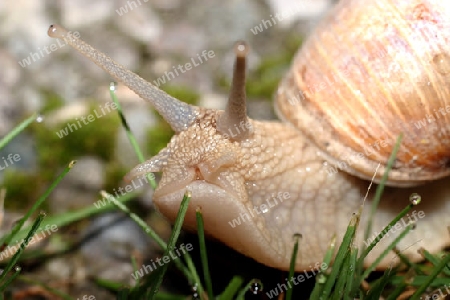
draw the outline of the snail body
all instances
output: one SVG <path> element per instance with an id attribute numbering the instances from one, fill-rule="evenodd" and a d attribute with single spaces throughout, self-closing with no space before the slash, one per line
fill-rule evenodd
<path id="1" fill-rule="evenodd" d="M 447 229 L 450 210 L 450 186 L 447 181 L 450 144 L 447 114 L 420 129 L 413 125 L 448 104 L 450 90 L 446 83 L 447 57 L 446 50 L 450 35 L 443 22 L 450 18 L 450 5 L 438 1 L 350 0 L 341 1 L 299 50 L 290 70 L 284 78 L 277 93 L 276 110 L 283 122 L 263 122 L 247 118 L 245 104 L 245 68 L 248 45 L 239 42 L 235 47 L 236 59 L 230 98 L 224 111 L 192 106 L 173 98 L 77 38 L 68 38 L 67 42 L 153 105 L 176 132 L 167 146 L 157 155 L 136 167 L 127 176 L 127 180 L 151 172 L 162 172 L 162 177 L 152 199 L 155 205 L 171 222 L 175 219 L 183 196 L 188 189 L 192 195 L 184 225 L 188 229 L 196 229 L 195 208 L 202 207 L 206 233 L 238 251 L 268 266 L 288 270 L 296 235 L 303 235 L 296 263 L 296 271 L 311 270 L 317 262 L 321 262 L 334 234 L 339 243 L 352 216 L 361 206 L 372 176 L 379 181 L 397 136 L 404 132 L 404 138 L 373 224 L 373 234 L 378 233 L 406 206 L 412 193 L 419 193 L 424 199 L 419 208 L 403 219 L 416 222 L 418 227 L 397 245 L 413 262 L 420 259 L 417 249 L 422 246 L 434 253 L 449 244 Z M 368 255 L 365 264 L 371 264 L 402 230 L 391 231 Z M 62 38 L 68 32 L 57 24 L 49 28 L 49 36 Z M 361 226 L 365 226 L 372 195 L 371 191 L 362 212 Z M 337 172 L 328 172 L 329 168 L 344 159 L 349 163 Z M 392 262 L 392 256 L 388 256 L 379 264 L 378 268 L 387 268 Z M 366 242 L 358 232 L 357 243 Z"/>

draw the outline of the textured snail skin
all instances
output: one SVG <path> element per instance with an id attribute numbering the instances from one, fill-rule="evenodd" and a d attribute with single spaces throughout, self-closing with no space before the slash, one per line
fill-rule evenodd
<path id="1" fill-rule="evenodd" d="M 290 123 L 255 121 L 244 116 L 230 120 L 229 113 L 237 108 L 230 104 L 241 94 L 232 91 L 226 111 L 189 106 L 167 95 L 80 40 L 69 38 L 68 43 L 103 68 L 119 81 L 123 82 L 143 98 L 156 107 L 176 132 L 167 146 L 159 154 L 135 168 L 127 175 L 128 179 L 150 172 L 162 172 L 162 177 L 152 199 L 158 209 L 171 221 L 175 220 L 183 194 L 189 190 L 192 196 L 184 224 L 185 228 L 195 230 L 195 208 L 201 207 L 205 221 L 205 229 L 208 234 L 240 252 L 266 265 L 284 270 L 288 269 L 296 234 L 302 234 L 296 265 L 296 271 L 312 269 L 317 262 L 321 262 L 334 234 L 338 246 L 352 217 L 361 207 L 369 182 L 341 171 L 331 174 L 327 171 L 331 166 L 328 161 L 330 155 Z M 447 230 L 450 211 L 450 186 L 445 178 L 417 187 L 401 188 L 389 187 L 385 189 L 379 208 L 375 215 L 371 236 L 380 232 L 409 202 L 410 193 L 416 192 L 422 196 L 422 204 L 413 208 L 415 217 L 408 218 L 378 244 L 368 256 L 364 265 L 372 263 L 393 239 L 398 236 L 410 220 L 417 220 L 417 228 L 398 244 L 398 249 L 415 262 L 421 258 L 417 251 L 421 246 L 434 253 L 448 245 L 450 240 Z M 362 235 L 375 186 L 371 188 L 365 204 L 355 245 L 362 245 Z M 392 252 L 377 266 L 381 269 L 389 267 L 394 261 Z M 282 84 L 278 98 L 286 97 L 288 88 Z M 51 29 L 51 34 L 57 37 L 62 28 L 57 26 Z M 292 82 L 292 75 L 287 74 L 285 82 Z M 385 152 L 391 152 L 393 147 L 386 147 Z M 240 218 L 241 225 L 232 222 Z M 240 106 L 245 107 L 244 96 Z M 281 102 L 276 107 L 281 112 Z M 244 84 L 236 81 L 237 86 Z"/>
<path id="2" fill-rule="evenodd" d="M 342 172 L 330 176 L 324 169 L 326 162 L 320 151 L 308 142 L 290 124 L 250 121 L 255 131 L 250 138 L 240 142 L 232 142 L 216 131 L 214 123 L 220 111 L 202 109 L 198 122 L 174 137 L 163 152 L 171 153 L 161 168 L 164 174 L 154 195 L 154 202 L 162 213 L 172 221 L 176 218 L 181 200 L 186 190 L 190 190 L 192 195 L 185 221 L 186 229 L 195 229 L 195 208 L 201 206 L 205 222 L 206 232 L 238 251 L 266 265 L 285 270 L 289 269 L 290 258 L 294 244 L 294 234 L 302 233 L 296 270 L 311 270 L 316 262 L 321 262 L 335 232 L 338 246 L 354 212 L 358 212 L 368 187 L 369 182 Z M 449 239 L 446 224 L 450 210 L 450 191 L 448 180 L 444 179 L 416 188 L 387 188 L 375 217 L 371 239 L 375 232 L 379 233 L 409 202 L 410 193 L 417 192 L 423 196 L 422 204 L 414 208 L 426 216 L 417 220 L 417 226 L 397 247 L 414 261 L 421 258 L 417 251 L 422 246 L 433 253 L 449 243 Z M 379 243 L 367 257 L 366 265 L 372 263 L 388 245 L 406 226 L 401 225 L 402 229 L 390 234 Z M 371 201 L 365 204 L 357 245 L 361 245 L 362 235 Z M 394 263 L 392 252 L 377 268 L 385 268 Z M 157 172 L 152 160 L 140 166 Z M 242 223 L 234 228 L 228 223 L 240 217 Z M 254 207 L 261 208 L 265 203 L 269 211 L 256 213 Z M 225 166 L 216 164 L 224 157 L 230 157 Z M 289 199 L 279 197 L 279 193 L 289 193 Z M 241 218 L 245 214 L 250 215 L 245 222 Z M 268 208 L 267 198 L 272 206 Z M 208 171 L 218 168 L 214 173 Z M 411 220 L 405 219 L 406 224 Z"/>

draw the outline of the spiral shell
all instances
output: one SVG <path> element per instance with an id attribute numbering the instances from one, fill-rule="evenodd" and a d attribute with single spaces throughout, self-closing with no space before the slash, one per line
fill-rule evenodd
<path id="1" fill-rule="evenodd" d="M 332 162 L 338 162 L 353 157 L 349 172 L 364 178 L 371 178 L 378 164 L 382 165 L 375 180 L 381 179 L 398 136 L 403 133 L 402 142 L 387 184 L 398 186 L 409 186 L 443 177 L 450 173 L 450 25 L 450 3 L 438 0 L 405 1 L 395 0 L 366 1 L 362 0 L 349 0 L 340 2 L 315 30 L 297 54 L 290 70 L 281 83 L 275 104 L 278 115 L 293 124 L 309 139 L 319 147 Z"/>

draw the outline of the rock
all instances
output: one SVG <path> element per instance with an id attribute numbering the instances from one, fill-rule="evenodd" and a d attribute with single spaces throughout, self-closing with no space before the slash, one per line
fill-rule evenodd
<path id="1" fill-rule="evenodd" d="M 147 249 L 150 242 L 149 238 L 136 223 L 127 216 L 120 213 L 106 214 L 96 217 L 85 232 L 84 237 L 86 242 L 82 245 L 81 250 L 88 267 L 87 274 L 95 274 L 104 279 L 119 281 L 129 283 L 133 269 L 131 263 L 130 258 L 135 252 L 144 253 Z"/>
<path id="2" fill-rule="evenodd" d="M 102 161 L 95 157 L 86 156 L 78 159 L 77 158 L 77 162 L 70 172 L 66 175 L 65 180 L 70 182 L 73 185 L 77 187 L 89 190 L 93 192 L 98 192 L 102 188 L 105 183 L 105 179 L 106 167 Z"/>
<path id="3" fill-rule="evenodd" d="M 316 19 L 319 17 L 331 7 L 332 1 L 330 0 L 317 0 L 313 1 L 307 0 L 268 0 L 268 3 L 271 8 L 271 15 L 265 16 L 266 25 L 269 26 L 268 20 L 273 22 L 273 26 L 279 26 L 284 28 L 288 28 L 295 22 L 301 20 Z M 272 21 L 272 17 L 275 19 L 275 22 Z M 261 19 L 261 24 L 263 24 Z"/>
<path id="4" fill-rule="evenodd" d="M 123 0 L 119 1 L 116 1 L 115 6 L 116 18 L 115 20 L 118 27 L 128 36 L 130 36 L 139 41 L 145 44 L 153 42 L 161 36 L 162 25 L 159 19 L 159 16 L 154 13 L 150 4 L 143 0 Z"/>
<path id="5" fill-rule="evenodd" d="M 80 0 L 75 2 L 68 0 L 61 0 L 60 2 L 61 8 L 62 22 L 66 27 L 71 28 L 88 28 L 97 24 L 104 22 L 109 19 L 111 15 L 111 11 L 113 11 L 115 6 L 115 1 L 103 0 L 92 1 L 88 0 Z"/>

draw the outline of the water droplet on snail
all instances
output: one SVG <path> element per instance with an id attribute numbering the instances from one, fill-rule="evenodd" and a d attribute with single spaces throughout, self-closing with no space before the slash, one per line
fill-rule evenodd
<path id="1" fill-rule="evenodd" d="M 450 73 L 450 55 L 449 55 L 445 53 L 441 53 L 436 55 L 435 55 L 432 60 L 432 64 L 435 70 L 440 73 L 445 75 Z"/>

